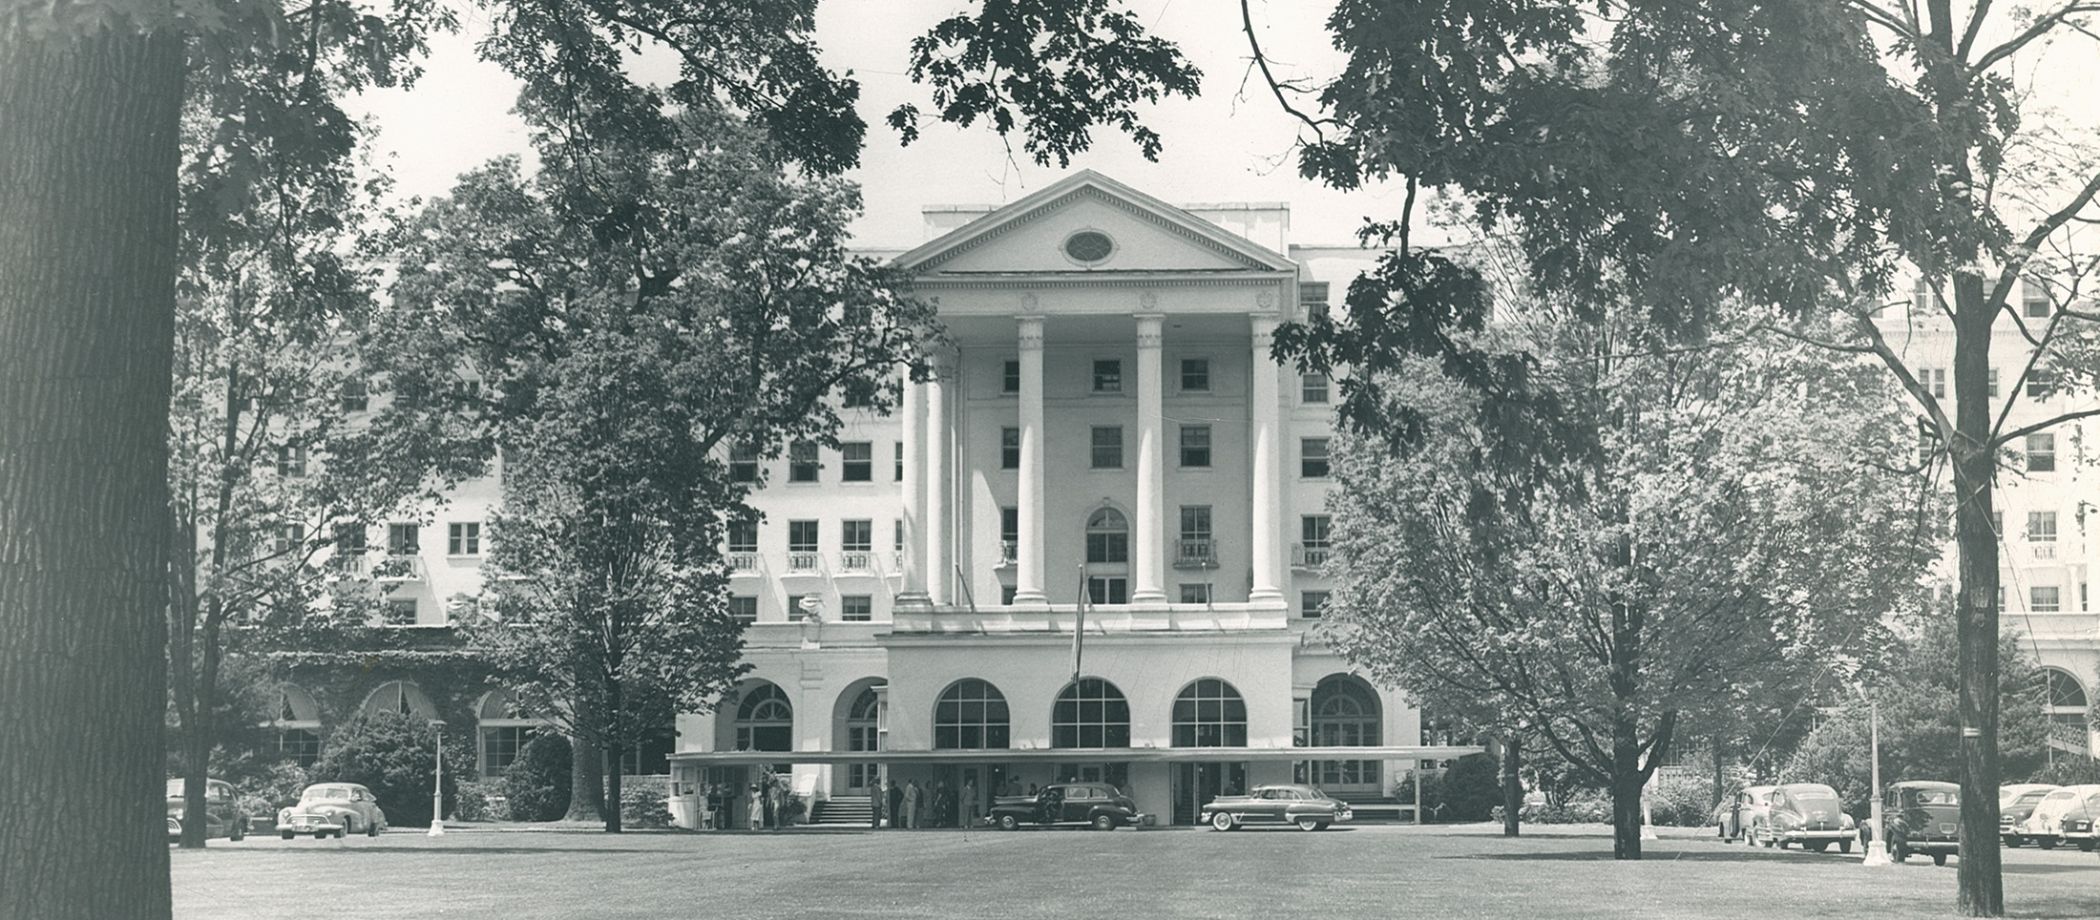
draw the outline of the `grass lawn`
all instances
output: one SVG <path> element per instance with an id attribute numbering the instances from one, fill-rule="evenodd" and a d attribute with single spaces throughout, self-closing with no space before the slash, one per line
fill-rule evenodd
<path id="1" fill-rule="evenodd" d="M 1230 917 L 1645 918 L 1832 917 L 1915 918 L 1952 916 L 1955 872 L 1924 861 L 1870 871 L 1854 856 L 1751 849 L 1668 828 L 1640 863 L 1613 862 L 1604 828 L 1543 827 L 1508 842 L 1487 825 L 1451 827 L 1359 826 L 1309 834 L 1291 830 L 949 831 L 818 831 L 694 833 L 473 830 L 431 839 L 411 830 L 343 841 L 260 837 L 172 854 L 176 917 L 229 920 L 346 914 L 392 920 L 421 918 L 836 917 Z M 2019 918 L 2100 917 L 2100 858 L 2083 852 L 2023 849 L 2006 851 L 2008 909 Z"/>

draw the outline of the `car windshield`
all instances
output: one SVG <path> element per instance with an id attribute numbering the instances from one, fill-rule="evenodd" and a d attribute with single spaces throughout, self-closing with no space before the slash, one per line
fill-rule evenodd
<path id="1" fill-rule="evenodd" d="M 1836 808 L 1839 802 L 1835 795 L 1821 790 L 1795 791 L 1792 796 L 1799 805 L 1810 808 Z"/>
<path id="2" fill-rule="evenodd" d="M 348 789 L 341 787 L 318 787 L 307 790 L 304 798 L 308 800 L 345 801 L 350 800 L 350 793 Z"/>
<path id="3" fill-rule="evenodd" d="M 2018 807 L 2027 807 L 2032 806 L 2040 802 L 2048 793 L 2044 791 L 2036 791 L 2023 794 L 2017 797 L 2012 804 Z"/>

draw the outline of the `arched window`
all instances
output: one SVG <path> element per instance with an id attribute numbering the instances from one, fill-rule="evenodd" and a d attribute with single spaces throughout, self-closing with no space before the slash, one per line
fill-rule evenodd
<path id="1" fill-rule="evenodd" d="M 939 749 L 994 749 L 1010 747 L 1009 711 L 1005 699 L 997 688 L 982 680 L 973 678 L 958 681 L 948 687 L 937 700 L 934 722 L 934 748 Z"/>
<path id="2" fill-rule="evenodd" d="M 2051 743 L 2062 749 L 2083 751 L 2088 747 L 2087 712 L 2089 698 L 2084 688 L 2073 674 L 2054 668 L 2043 668 L 2047 702 L 2045 711 L 2051 724 Z"/>
<path id="3" fill-rule="evenodd" d="M 1052 715 L 1052 746 L 1060 748 L 1121 748 L 1130 746 L 1129 708 L 1126 698 L 1113 684 L 1098 678 L 1084 678 L 1067 685 L 1057 698 Z"/>
<path id="4" fill-rule="evenodd" d="M 2082 711 L 2088 704 L 2086 692 L 2074 676 L 2068 673 L 2054 668 L 2045 668 L 2044 672 L 2048 691 L 2048 704 L 2052 709 L 2063 708 L 2075 708 Z"/>
<path id="5" fill-rule="evenodd" d="M 1129 560 L 1129 526 L 1123 514 L 1112 508 L 1101 508 L 1090 516 L 1086 525 L 1086 562 L 1091 565 L 1098 564 L 1127 564 Z"/>
<path id="6" fill-rule="evenodd" d="M 543 726 L 542 722 L 520 711 L 512 693 L 502 689 L 493 689 L 484 694 L 477 708 L 481 769 L 485 777 L 500 777 L 509 765 L 516 761 L 521 750 Z"/>
<path id="7" fill-rule="evenodd" d="M 1311 745 L 1321 747 L 1375 746 L 1380 743 L 1380 706 L 1374 692 L 1359 679 L 1346 675 L 1333 675 L 1316 684 L 1311 700 Z M 1361 760 L 1315 761 L 1313 782 L 1329 787 L 1378 786 L 1379 766 L 1377 761 Z"/>
<path id="8" fill-rule="evenodd" d="M 1242 697 L 1234 687 L 1223 680 L 1204 678 L 1191 683 L 1179 693 L 1173 707 L 1173 744 L 1178 747 L 1242 747 L 1247 745 L 1246 707 Z"/>
<path id="9" fill-rule="evenodd" d="M 312 696 L 301 688 L 287 684 L 279 686 L 279 697 L 276 716 L 268 725 L 276 731 L 276 744 L 279 755 L 295 762 L 302 767 L 310 767 L 317 761 L 320 745 L 320 723 L 318 707 Z"/>
<path id="10" fill-rule="evenodd" d="M 774 683 L 761 683 L 747 690 L 737 707 L 735 733 L 736 749 L 759 751 L 792 751 L 793 708 L 785 693 Z"/>
<path id="11" fill-rule="evenodd" d="M 403 681 L 389 681 L 374 689 L 365 699 L 359 711 L 367 716 L 382 713 L 397 713 L 419 721 L 437 719 L 435 708 L 416 684 Z"/>

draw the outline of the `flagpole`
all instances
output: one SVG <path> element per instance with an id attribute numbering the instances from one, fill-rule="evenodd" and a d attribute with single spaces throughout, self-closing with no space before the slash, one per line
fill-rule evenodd
<path id="1" fill-rule="evenodd" d="M 1089 603 L 1088 585 L 1085 564 L 1080 564 L 1079 569 L 1080 575 L 1071 658 L 1072 681 L 1076 683 L 1080 678 L 1082 672 L 1084 635 L 1086 614 Z"/>

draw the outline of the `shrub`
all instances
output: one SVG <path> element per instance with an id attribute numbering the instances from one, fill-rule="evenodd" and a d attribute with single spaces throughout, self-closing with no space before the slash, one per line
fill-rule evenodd
<path id="1" fill-rule="evenodd" d="M 373 792 L 392 826 L 426 825 L 431 821 L 430 807 L 436 731 L 424 721 L 400 713 L 384 712 L 363 715 L 337 728 L 329 737 L 319 759 L 310 771 L 313 781 L 361 783 Z M 447 739 L 443 788 L 448 810 L 456 798 L 456 776 L 472 774 L 473 757 L 455 735 Z"/>
<path id="2" fill-rule="evenodd" d="M 2053 762 L 2034 772 L 2030 781 L 2060 785 L 2100 784 L 2100 761 L 2093 758 L 2059 754 Z"/>
<path id="3" fill-rule="evenodd" d="M 503 781 L 510 819 L 521 821 L 557 821 L 566 814 L 570 805 L 572 754 L 571 744 L 564 736 L 551 733 L 543 733 L 536 736 L 522 748 L 517 759 L 506 769 Z"/>
<path id="4" fill-rule="evenodd" d="M 663 828 L 671 826 L 672 817 L 667 804 L 667 789 L 662 783 L 642 781 L 630 778 L 621 791 L 621 816 L 623 827 L 642 828 Z"/>
<path id="5" fill-rule="evenodd" d="M 1650 815 L 1653 824 L 1660 826 L 1697 827 L 1707 825 L 1711 815 L 1713 799 L 1713 786 L 1710 780 L 1691 777 L 1679 777 L 1663 780 L 1656 791 L 1649 799 Z"/>
<path id="6" fill-rule="evenodd" d="M 1593 793 L 1575 793 L 1563 806 L 1527 803 L 1520 812 L 1520 823 L 1535 824 L 1609 823 L 1612 819 L 1612 806 L 1609 798 Z M 1502 821 L 1503 808 L 1498 804 L 1490 810 L 1491 821 Z"/>
<path id="7" fill-rule="evenodd" d="M 494 785 L 480 781 L 469 781 L 458 784 L 455 798 L 451 805 L 451 818 L 461 821 L 482 821 L 494 818 L 489 797 L 498 792 Z"/>
<path id="8" fill-rule="evenodd" d="M 1500 771 L 1495 759 L 1485 754 L 1474 754 L 1460 758 L 1444 771 L 1433 795 L 1425 789 L 1425 798 L 1429 800 L 1430 814 L 1440 821 L 1471 822 L 1485 820 L 1500 799 Z"/>

